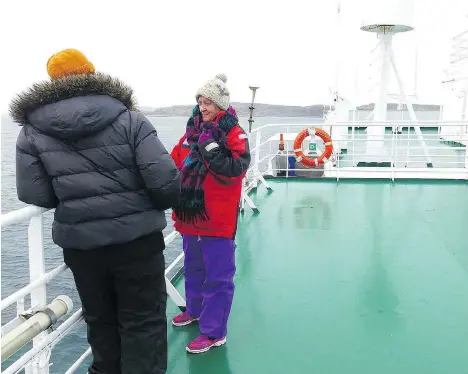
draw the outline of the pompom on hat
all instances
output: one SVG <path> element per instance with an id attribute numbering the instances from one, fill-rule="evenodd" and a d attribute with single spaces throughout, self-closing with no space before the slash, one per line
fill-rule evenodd
<path id="1" fill-rule="evenodd" d="M 213 101 L 217 106 L 223 110 L 227 110 L 230 105 L 230 94 L 228 89 L 226 85 L 227 78 L 225 74 L 219 74 L 215 76 L 215 78 L 207 81 L 197 92 L 196 97 L 197 102 L 201 95 Z"/>
<path id="2" fill-rule="evenodd" d="M 88 74 L 95 72 L 95 67 L 87 58 L 83 53 L 75 49 L 66 49 L 57 53 L 50 57 L 47 63 L 47 72 L 51 79 L 58 79 L 69 75 Z"/>

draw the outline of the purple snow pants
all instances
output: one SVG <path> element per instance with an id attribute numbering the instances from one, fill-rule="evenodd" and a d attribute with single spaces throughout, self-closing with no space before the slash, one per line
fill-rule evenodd
<path id="1" fill-rule="evenodd" d="M 236 270 L 235 263 L 235 241 L 227 238 L 189 235 L 183 235 L 183 248 L 185 256 L 184 263 L 185 288 L 187 308 L 188 313 L 193 317 L 200 317 L 199 324 L 201 334 L 213 338 L 221 338 L 227 335 L 227 321 L 230 313 L 234 291 L 233 278 Z"/>

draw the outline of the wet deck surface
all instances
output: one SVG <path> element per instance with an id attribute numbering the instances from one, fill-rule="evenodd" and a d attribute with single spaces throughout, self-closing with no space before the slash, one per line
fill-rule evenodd
<path id="1" fill-rule="evenodd" d="M 395 183 L 372 181 L 357 182 L 313 181 L 275 181 L 270 183 L 275 192 L 268 195 L 262 186 L 253 198 L 261 212 L 254 217 L 247 207 L 244 216 L 240 218 L 237 239 L 237 257 L 236 292 L 228 328 L 227 345 L 200 355 L 190 355 L 185 352 L 185 345 L 198 335 L 197 325 L 178 328 L 168 326 L 169 356 L 168 373 L 181 374 L 187 373 L 240 374 L 261 373 L 276 374 L 343 373 L 396 374 L 433 373 L 468 374 L 468 184 L 444 182 L 399 182 Z M 168 321 L 179 312 L 170 300 L 168 306 Z M 183 280 L 176 285 L 183 293 Z"/>

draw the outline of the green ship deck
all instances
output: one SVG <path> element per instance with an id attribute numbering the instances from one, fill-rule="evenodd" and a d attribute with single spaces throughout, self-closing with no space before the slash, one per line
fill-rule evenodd
<path id="1" fill-rule="evenodd" d="M 245 215 L 240 217 L 237 238 L 237 258 L 236 291 L 228 329 L 227 345 L 200 355 L 188 355 L 184 346 L 198 335 L 198 325 L 176 328 L 169 323 L 179 310 L 168 300 L 169 373 L 301 374 L 318 373 L 400 374 L 433 373 L 467 374 L 468 367 L 468 183 L 459 182 L 399 182 L 395 183 L 376 181 L 279 181 L 269 181 L 274 191 L 271 195 L 262 187 L 252 196 L 261 212 L 254 216 L 247 208 Z M 183 279 L 179 279 L 177 287 L 183 295 Z"/>

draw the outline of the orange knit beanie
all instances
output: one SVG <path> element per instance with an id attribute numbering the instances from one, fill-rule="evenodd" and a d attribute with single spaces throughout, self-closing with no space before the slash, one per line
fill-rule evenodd
<path id="1" fill-rule="evenodd" d="M 86 56 L 76 49 L 66 49 L 57 53 L 50 57 L 47 63 L 47 71 L 51 79 L 57 79 L 69 75 L 95 73 L 95 66 L 86 58 Z"/>

